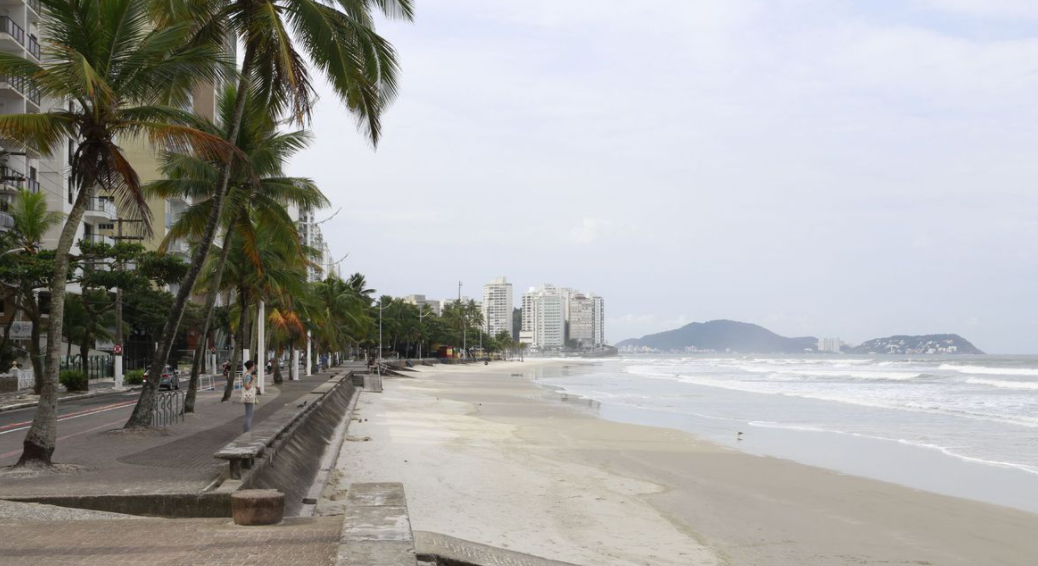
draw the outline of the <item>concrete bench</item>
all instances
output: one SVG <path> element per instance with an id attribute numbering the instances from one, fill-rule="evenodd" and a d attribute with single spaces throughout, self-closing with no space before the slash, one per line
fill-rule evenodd
<path id="1" fill-rule="evenodd" d="M 337 566 L 416 566 L 415 546 L 407 509 L 403 485 L 399 483 L 355 483 L 349 487 L 346 512 L 343 525 L 337 562 Z"/>
<path id="2" fill-rule="evenodd" d="M 268 448 L 273 445 L 280 436 L 295 423 L 300 416 L 314 403 L 331 391 L 347 376 L 341 375 L 332 378 L 316 387 L 310 392 L 291 404 L 292 406 L 281 409 L 254 426 L 250 432 L 242 434 L 214 454 L 214 458 L 229 461 L 229 478 L 237 480 L 242 478 L 242 470 L 251 469 L 256 459 L 264 455 Z"/>

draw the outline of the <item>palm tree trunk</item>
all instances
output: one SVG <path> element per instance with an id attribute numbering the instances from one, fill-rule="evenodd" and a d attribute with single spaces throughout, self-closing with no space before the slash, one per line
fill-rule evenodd
<path id="1" fill-rule="evenodd" d="M 80 188 L 77 197 L 62 229 L 55 252 L 53 276 L 50 287 L 50 300 L 49 323 L 45 370 L 38 406 L 31 426 L 23 442 L 23 452 L 16 466 L 21 467 L 26 466 L 49 467 L 56 443 L 56 411 L 60 348 L 63 324 L 67 280 L 69 269 L 69 252 L 94 188 L 91 184 Z"/>
<path id="2" fill-rule="evenodd" d="M 34 392 L 37 396 L 41 394 L 44 375 L 44 369 L 42 366 L 42 354 L 40 350 L 41 329 L 42 319 L 39 313 L 38 306 L 33 298 L 32 312 L 26 311 L 27 316 L 29 317 L 33 325 L 30 338 L 29 351 L 31 359 L 30 362 L 32 366 L 34 374 Z"/>
<path id="3" fill-rule="evenodd" d="M 89 390 L 89 346 L 91 338 L 90 334 L 85 334 L 83 340 L 80 345 L 81 365 L 86 378 L 86 389 Z"/>
<path id="4" fill-rule="evenodd" d="M 159 379 L 174 341 L 188 301 L 212 244 L 222 217 L 224 205 L 229 188 L 232 167 L 228 164 L 224 165 L 220 185 L 214 197 L 214 205 L 208 219 L 204 233 L 192 259 L 191 267 L 183 280 L 151 363 L 151 370 L 143 385 L 138 403 L 124 428 L 147 428 L 152 426 L 152 414 L 154 410 Z M 235 109 L 232 122 L 228 126 L 228 140 L 237 140 L 244 112 L 247 91 L 250 85 L 250 77 L 255 58 L 255 49 L 250 45 L 246 50 L 236 95 Z"/>
<path id="5" fill-rule="evenodd" d="M 280 368 L 280 358 L 283 353 L 283 349 L 279 346 L 277 350 L 275 361 L 273 365 L 273 382 L 279 385 L 283 383 L 283 377 Z"/>
<path id="6" fill-rule="evenodd" d="M 223 396 L 221 402 L 227 401 L 230 397 L 233 391 L 236 369 L 239 362 L 241 349 L 248 341 L 244 336 L 246 335 L 248 322 L 248 305 L 246 300 L 243 295 L 239 294 L 239 301 L 240 311 L 237 338 L 232 345 L 232 352 L 230 362 L 230 366 Z"/>
<path id="7" fill-rule="evenodd" d="M 190 377 L 189 386 L 185 400 L 185 413 L 193 413 L 196 399 L 200 372 L 205 353 L 206 337 L 210 330 L 214 320 L 215 305 L 230 249 L 230 230 L 225 230 L 224 242 L 219 261 L 216 266 L 216 271 L 207 293 L 205 309 L 206 317 L 202 327 L 201 339 L 196 349 Z"/>

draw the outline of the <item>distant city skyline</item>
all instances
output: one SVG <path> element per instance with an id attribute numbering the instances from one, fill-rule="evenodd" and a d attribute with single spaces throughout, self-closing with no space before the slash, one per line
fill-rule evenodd
<path id="1" fill-rule="evenodd" d="M 1038 107 L 1032 99 L 1038 90 L 1038 2 L 983 2 L 976 0 L 906 0 L 902 2 L 678 0 L 618 4 L 605 11 L 589 0 L 506 3 L 446 0 L 418 5 L 417 26 L 387 25 L 383 29 L 401 54 L 401 96 L 384 117 L 383 141 L 374 153 L 322 83 L 314 120 L 316 145 L 294 161 L 288 172 L 313 178 L 343 213 L 321 227 L 344 273 L 363 272 L 378 291 L 397 296 L 423 292 L 438 298 L 456 296 L 459 278 L 472 298 L 490 276 L 505 273 L 518 290 L 547 281 L 580 282 L 608 298 L 608 339 L 614 342 L 701 321 L 729 319 L 757 323 L 786 336 L 839 336 L 849 344 L 892 334 L 958 333 L 991 353 L 1038 353 L 1038 221 L 1038 194 L 1031 185 L 1038 176 Z"/>

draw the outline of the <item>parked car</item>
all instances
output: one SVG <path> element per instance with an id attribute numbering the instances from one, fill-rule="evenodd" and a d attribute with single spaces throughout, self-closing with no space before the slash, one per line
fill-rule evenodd
<path id="1" fill-rule="evenodd" d="M 167 364 L 164 368 L 162 375 L 159 382 L 159 389 L 180 390 L 179 376 L 178 371 Z M 146 371 L 143 378 L 147 381 L 148 375 Z"/>

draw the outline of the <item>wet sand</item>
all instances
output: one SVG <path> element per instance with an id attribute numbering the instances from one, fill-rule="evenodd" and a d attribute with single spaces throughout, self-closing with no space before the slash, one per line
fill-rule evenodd
<path id="1" fill-rule="evenodd" d="M 529 372 L 534 365 L 560 362 L 526 362 L 478 366 L 425 368 L 413 378 L 387 380 L 384 394 L 363 394 L 332 481 L 319 508 L 321 513 L 340 512 L 344 489 L 352 482 L 401 481 L 405 483 L 413 527 L 589 566 L 723 564 L 772 566 L 876 564 L 1030 566 L 1038 562 L 1038 515 L 973 501 L 937 495 L 772 458 L 753 456 L 706 442 L 682 431 L 610 422 L 559 399 L 518 374 Z"/>

